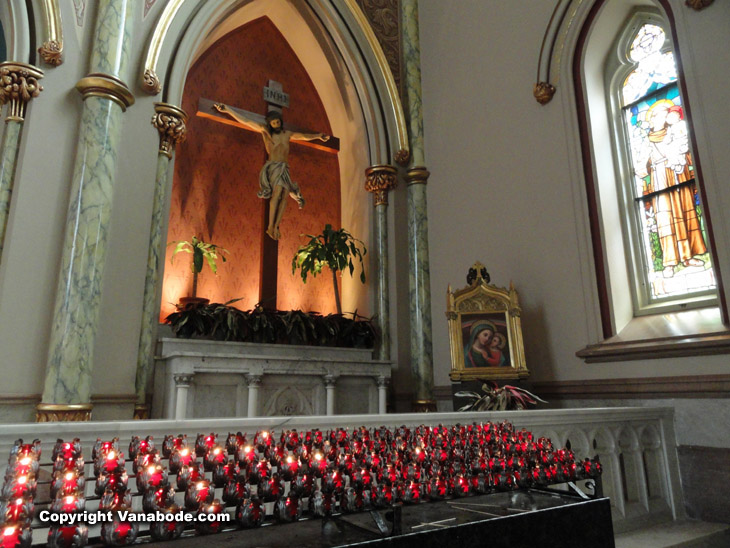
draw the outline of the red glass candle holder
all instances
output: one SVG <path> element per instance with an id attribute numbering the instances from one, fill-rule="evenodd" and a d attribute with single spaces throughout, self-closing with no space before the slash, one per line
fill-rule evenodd
<path id="1" fill-rule="evenodd" d="M 166 469 L 158 463 L 150 465 L 139 471 L 136 477 L 136 483 L 139 494 L 168 485 L 168 475 Z"/>
<path id="2" fill-rule="evenodd" d="M 318 517 L 323 517 L 332 515 L 334 508 L 334 495 L 317 490 L 313 494 L 309 499 L 309 511 L 311 515 Z"/>
<path id="3" fill-rule="evenodd" d="M 135 460 L 139 454 L 145 454 L 155 450 L 155 445 L 152 436 L 148 436 L 144 439 L 140 439 L 139 436 L 133 436 L 130 442 L 128 452 L 130 459 Z"/>
<path id="4" fill-rule="evenodd" d="M 191 483 L 186 490 L 184 499 L 186 509 L 191 510 L 197 510 L 203 503 L 208 504 L 212 502 L 214 498 L 214 490 L 211 486 L 209 480 L 201 479 L 193 483 Z"/>
<path id="5" fill-rule="evenodd" d="M 196 482 L 206 476 L 201 463 L 192 462 L 191 464 L 182 466 L 178 472 L 176 479 L 177 488 L 183 491 L 187 490 L 190 484 Z"/>
<path id="6" fill-rule="evenodd" d="M 226 453 L 221 446 L 216 445 L 209 448 L 206 452 L 204 456 L 203 462 L 205 471 L 212 471 L 217 464 L 221 464 L 225 463 L 227 457 Z"/>
<path id="7" fill-rule="evenodd" d="M 178 519 L 181 509 L 177 506 L 173 505 L 168 508 L 163 508 L 159 510 L 164 517 L 164 519 L 152 522 L 150 525 L 150 534 L 152 538 L 157 541 L 162 541 L 175 540 L 181 536 L 185 526 L 185 522 Z"/>
<path id="8" fill-rule="evenodd" d="M 302 517 L 302 508 L 301 499 L 293 496 L 288 496 L 279 498 L 274 505 L 274 518 L 279 522 L 285 523 L 297 521 Z"/>
<path id="9" fill-rule="evenodd" d="M 88 529 L 84 524 L 70 526 L 54 526 L 49 529 L 47 544 L 48 548 L 83 548 L 88 542 Z"/>
<path id="10" fill-rule="evenodd" d="M 143 510 L 148 513 L 171 507 L 174 503 L 175 491 L 173 487 L 166 485 L 158 488 L 149 490 L 145 492 L 142 498 L 142 502 Z"/>
<path id="11" fill-rule="evenodd" d="M 105 458 L 108 453 L 112 451 L 119 454 L 119 441 L 116 437 L 111 440 L 103 441 L 98 438 L 92 450 L 92 460 L 95 461 Z"/>
<path id="12" fill-rule="evenodd" d="M 195 452 L 198 457 L 204 457 L 208 450 L 213 447 L 217 445 L 217 436 L 215 433 L 211 433 L 207 435 L 202 434 L 198 434 L 195 444 Z"/>
<path id="13" fill-rule="evenodd" d="M 265 516 L 265 511 L 262 502 L 256 497 L 252 499 L 245 499 L 236 507 L 235 518 L 237 524 L 243 528 L 250 528 L 262 526 Z"/>
<path id="14" fill-rule="evenodd" d="M 101 537 L 103 542 L 108 545 L 115 546 L 127 546 L 135 543 L 138 533 L 139 527 L 137 522 L 128 522 L 122 521 L 117 516 L 110 522 L 103 522 L 101 529 Z"/>
<path id="15" fill-rule="evenodd" d="M 99 510 L 108 511 L 123 510 L 131 507 L 132 501 L 131 492 L 127 490 L 119 492 L 108 489 L 101 495 L 99 505 Z"/>
<path id="16" fill-rule="evenodd" d="M 175 474 L 179 473 L 183 466 L 189 466 L 194 462 L 195 458 L 193 452 L 187 447 L 182 447 L 180 448 L 174 448 L 171 453 L 168 464 L 170 473 Z"/>
<path id="17" fill-rule="evenodd" d="M 221 531 L 223 523 L 222 521 L 211 519 L 215 516 L 221 515 L 224 511 L 223 505 L 216 499 L 209 503 L 202 504 L 198 512 L 198 518 L 195 522 L 195 529 L 198 534 L 213 534 L 218 533 Z M 204 516 L 207 516 L 207 519 L 199 519 Z"/>
<path id="18" fill-rule="evenodd" d="M 65 513 L 70 514 L 83 512 L 85 508 L 85 500 L 83 496 L 71 495 L 67 495 L 55 499 L 51 502 L 50 509 L 52 513 Z"/>
<path id="19" fill-rule="evenodd" d="M 30 527 L 22 527 L 18 525 L 5 525 L 0 527 L 1 534 L 0 541 L 0 548 L 29 548 L 32 543 L 32 531 Z"/>
<path id="20" fill-rule="evenodd" d="M 229 432 L 228 437 L 227 435 L 225 446 L 227 451 L 229 455 L 236 455 L 239 448 L 244 446 L 247 444 L 246 440 L 246 436 L 239 431 L 235 434 Z"/>
<path id="21" fill-rule="evenodd" d="M 178 435 L 177 437 L 172 435 L 165 435 L 162 445 L 162 454 L 164 458 L 171 458 L 172 454 L 175 449 L 180 450 L 187 447 L 187 439 L 185 435 Z"/>

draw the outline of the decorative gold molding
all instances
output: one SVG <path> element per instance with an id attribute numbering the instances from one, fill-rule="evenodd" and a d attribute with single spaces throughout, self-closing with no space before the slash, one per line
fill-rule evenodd
<path id="1" fill-rule="evenodd" d="M 134 410 L 133 420 L 146 420 L 150 418 L 150 406 L 147 404 L 136 404 Z"/>
<path id="2" fill-rule="evenodd" d="M 51 40 L 44 43 L 38 50 L 39 53 L 46 63 L 54 67 L 59 66 L 63 61 L 62 55 L 63 53 L 63 44 L 55 40 Z"/>
<path id="3" fill-rule="evenodd" d="M 159 78 L 155 72 L 151 69 L 146 69 L 143 74 L 142 89 L 151 95 L 157 95 L 161 90 L 161 83 Z"/>
<path id="4" fill-rule="evenodd" d="M 417 166 L 412 168 L 407 172 L 406 176 L 406 180 L 408 185 L 417 184 L 426 184 L 430 173 L 425 167 Z"/>
<path id="5" fill-rule="evenodd" d="M 403 151 L 410 151 L 409 144 L 407 127 L 405 117 L 396 83 L 386 57 L 380 44 L 367 18 L 355 0 L 344 0 L 345 4 L 362 30 L 372 50 L 375 55 L 378 66 L 384 78 L 396 122 L 399 146 L 399 154 Z"/>
<path id="6" fill-rule="evenodd" d="M 402 92 L 401 29 L 399 9 L 399 0 L 357 0 L 358 4 L 368 20 L 383 50 L 396 83 L 397 88 Z"/>
<path id="7" fill-rule="evenodd" d="M 63 63 L 63 36 L 61 11 L 58 0 L 43 0 L 42 2 L 47 38 L 38 50 L 39 53 L 45 62 L 54 67 L 58 66 Z"/>
<path id="8" fill-rule="evenodd" d="M 388 204 L 388 200 L 387 193 L 396 187 L 397 181 L 397 171 L 395 167 L 388 165 L 375 165 L 368 167 L 365 171 L 366 178 L 365 187 L 366 191 L 373 193 L 375 206 Z"/>
<path id="9" fill-rule="evenodd" d="M 155 105 L 155 114 L 152 118 L 151 124 L 159 131 L 160 135 L 159 153 L 163 154 L 171 158 L 175 146 L 186 139 L 186 124 L 188 117 L 186 113 L 181 109 L 173 105 L 167 103 L 157 102 Z"/>
<path id="10" fill-rule="evenodd" d="M 36 406 L 36 422 L 75 422 L 90 421 L 93 405 L 89 404 L 45 404 L 41 403 Z"/>
<path id="11" fill-rule="evenodd" d="M 9 111 L 5 121 L 13 120 L 23 122 L 27 103 L 33 98 L 38 96 L 44 88 L 37 82 L 45 75 L 41 70 L 31 65 L 21 63 L 5 62 L 0 64 L 0 104 L 10 103 Z"/>
<path id="12" fill-rule="evenodd" d="M 165 7 L 158 20 L 149 43 L 143 67 L 143 72 L 141 86 L 144 91 L 151 95 L 155 95 L 161 91 L 161 86 L 160 81 L 157 75 L 157 66 L 161 50 L 167 34 L 172 23 L 177 13 L 185 0 L 170 0 Z"/>
<path id="13" fill-rule="evenodd" d="M 412 412 L 419 413 L 428 413 L 437 411 L 437 404 L 435 400 L 414 400 L 411 405 Z"/>
<path id="14" fill-rule="evenodd" d="M 685 4 L 690 7 L 697 11 L 701 10 L 707 7 L 712 4 L 714 0 L 686 0 Z"/>
<path id="15" fill-rule="evenodd" d="M 401 149 L 395 154 L 394 158 L 397 163 L 401 165 L 407 165 L 410 159 L 410 151 L 406 149 Z"/>
<path id="16" fill-rule="evenodd" d="M 536 100 L 542 105 L 544 105 L 550 102 L 554 95 L 556 90 L 555 86 L 547 82 L 537 82 L 533 88 L 533 94 Z"/>
<path id="17" fill-rule="evenodd" d="M 134 96 L 124 82 L 108 74 L 97 73 L 93 73 L 81 79 L 76 85 L 76 89 L 83 95 L 84 100 L 91 96 L 97 96 L 112 100 L 120 106 L 124 111 L 135 102 Z"/>

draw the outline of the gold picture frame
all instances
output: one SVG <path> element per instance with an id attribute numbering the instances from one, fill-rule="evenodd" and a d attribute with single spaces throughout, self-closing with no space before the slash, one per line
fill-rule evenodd
<path id="1" fill-rule="evenodd" d="M 512 283 L 509 289 L 500 288 L 490 284 L 486 268 L 477 261 L 470 270 L 467 279 L 469 286 L 453 292 L 450 285 L 447 290 L 447 312 L 452 366 L 450 376 L 452 381 L 484 379 L 522 379 L 530 376 L 525 361 L 518 294 Z"/>

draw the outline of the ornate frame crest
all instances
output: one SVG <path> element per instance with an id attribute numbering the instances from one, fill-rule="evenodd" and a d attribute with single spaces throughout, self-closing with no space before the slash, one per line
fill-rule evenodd
<path id="1" fill-rule="evenodd" d="M 521 311 L 516 290 L 511 281 L 509 290 L 489 284 L 489 276 L 484 266 L 477 261 L 470 270 L 467 278 L 468 286 L 453 292 L 450 285 L 447 290 L 447 312 L 452 365 L 450 376 L 452 381 L 483 379 L 521 379 L 530 376 L 525 361 L 521 324 Z M 482 331 L 491 331 L 489 338 L 489 348 L 481 352 L 476 348 L 480 343 L 476 340 Z"/>

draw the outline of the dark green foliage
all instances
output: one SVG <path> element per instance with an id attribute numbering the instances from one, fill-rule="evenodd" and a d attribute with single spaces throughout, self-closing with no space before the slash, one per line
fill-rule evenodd
<path id="1" fill-rule="evenodd" d="M 338 314 L 323 316 L 315 312 L 308 313 L 298 310 L 285 312 L 268 310 L 258 306 L 249 311 L 242 311 L 229 305 L 232 301 L 228 303 L 194 304 L 188 305 L 169 315 L 166 320 L 178 338 L 200 338 L 230 341 L 358 348 L 373 348 L 375 341 L 375 329 L 371 319 L 354 314 L 354 318 L 347 318 Z"/>
<path id="2" fill-rule="evenodd" d="M 353 257 L 359 259 L 361 267 L 360 281 L 365 284 L 365 276 L 363 268 L 363 257 L 367 252 L 364 246 L 357 246 L 362 243 L 343 228 L 333 231 L 331 224 L 326 224 L 323 233 L 319 235 L 306 235 L 310 240 L 307 244 L 300 247 L 292 261 L 292 274 L 299 268 L 302 279 L 306 284 L 308 274 L 315 276 L 321 273 L 323 267 L 327 266 L 334 271 L 343 271 L 347 268 L 352 276 L 354 269 Z"/>

